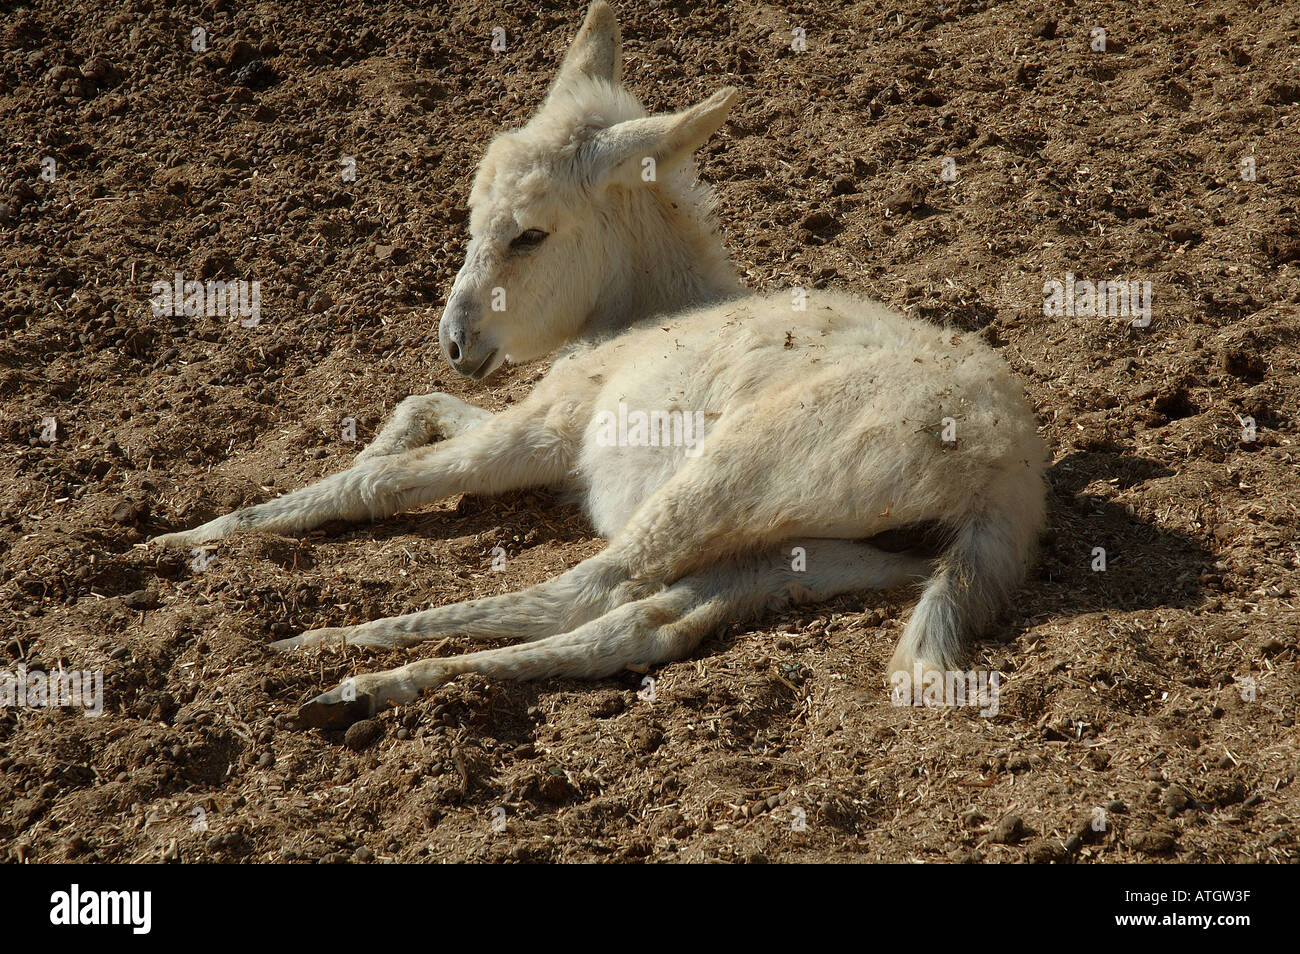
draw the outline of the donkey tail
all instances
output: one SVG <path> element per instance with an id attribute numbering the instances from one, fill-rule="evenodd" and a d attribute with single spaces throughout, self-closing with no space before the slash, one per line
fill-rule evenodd
<path id="1" fill-rule="evenodd" d="M 955 671 L 963 659 L 965 637 L 979 633 L 992 622 L 1023 578 L 1033 552 L 1042 519 L 1042 507 L 1022 500 L 1019 505 L 981 511 L 960 525 L 939 560 L 937 572 L 930 578 L 897 646 L 888 672 L 905 671 L 911 676 L 917 663 L 923 670 Z"/>

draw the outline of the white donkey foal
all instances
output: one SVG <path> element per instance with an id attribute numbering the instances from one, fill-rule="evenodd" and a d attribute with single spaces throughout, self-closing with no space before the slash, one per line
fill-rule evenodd
<path id="1" fill-rule="evenodd" d="M 525 128 L 498 136 L 485 154 L 471 192 L 471 243 L 441 320 L 440 337 L 447 358 L 460 373 L 482 380 L 505 361 L 531 360 L 569 346 L 527 399 L 495 416 L 439 393 L 407 399 L 349 471 L 157 542 L 186 547 L 248 529 L 296 534 L 330 520 L 381 518 L 459 493 L 490 494 L 543 485 L 575 491 L 608 548 L 558 577 L 516 592 L 347 627 L 313 630 L 274 646 L 405 646 L 447 634 L 516 639 L 522 643 L 355 677 L 301 707 L 307 725 L 342 726 L 469 671 L 505 678 L 596 677 L 684 657 L 718 626 L 783 604 L 929 580 L 895 651 L 891 671 L 950 670 L 960 662 L 963 637 L 987 624 L 1022 578 L 1045 516 L 1044 450 L 1021 388 L 1001 360 L 977 339 L 905 318 L 876 303 L 830 293 L 750 295 L 740 285 L 715 230 L 708 189 L 696 183 L 693 153 L 722 125 L 735 91 L 728 88 L 680 114 L 650 116 L 621 85 L 621 39 L 613 12 L 600 0 L 593 4 L 543 105 Z M 944 547 L 936 560 L 883 551 L 865 540 L 883 532 L 918 525 L 941 526 Z"/>

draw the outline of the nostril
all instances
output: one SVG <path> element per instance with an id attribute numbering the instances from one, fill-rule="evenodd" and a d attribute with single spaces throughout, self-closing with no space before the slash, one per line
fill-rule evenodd
<path id="1" fill-rule="evenodd" d="M 448 341 L 448 357 L 453 363 L 460 361 L 460 350 L 457 344 L 453 341 Z"/>

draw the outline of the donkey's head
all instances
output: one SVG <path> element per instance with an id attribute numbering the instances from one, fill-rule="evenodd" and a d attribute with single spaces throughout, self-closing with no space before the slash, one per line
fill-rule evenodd
<path id="1" fill-rule="evenodd" d="M 507 360 L 518 362 L 543 356 L 570 341 L 616 329 L 648 315 L 682 308 L 734 294 L 738 286 L 713 224 L 707 189 L 696 184 L 693 154 L 724 122 L 735 89 L 727 88 L 681 113 L 651 116 L 621 84 L 621 36 L 612 9 L 602 0 L 595 0 L 542 105 L 525 127 L 496 137 L 480 163 L 470 196 L 470 240 L 465 261 L 451 290 L 440 324 L 441 349 L 458 372 L 481 380 Z"/>

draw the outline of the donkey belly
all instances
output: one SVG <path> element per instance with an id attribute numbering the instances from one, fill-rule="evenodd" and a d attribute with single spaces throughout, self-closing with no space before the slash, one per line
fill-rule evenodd
<path id="1" fill-rule="evenodd" d="M 587 468 L 586 495 L 582 505 L 597 534 L 612 539 L 642 503 L 671 477 L 681 464 L 677 454 L 658 454 L 658 449 L 618 449 L 618 453 L 605 453 L 602 447 L 602 453 Z M 652 456 L 650 450 L 657 452 Z"/>
<path id="2" fill-rule="evenodd" d="M 597 402 L 585 432 L 577 466 L 585 489 L 584 510 L 600 536 L 613 538 L 641 504 L 701 452 L 702 445 L 718 415 L 703 411 L 698 401 L 680 400 L 686 396 L 653 391 L 645 394 L 625 393 Z"/>

